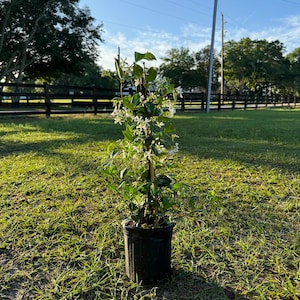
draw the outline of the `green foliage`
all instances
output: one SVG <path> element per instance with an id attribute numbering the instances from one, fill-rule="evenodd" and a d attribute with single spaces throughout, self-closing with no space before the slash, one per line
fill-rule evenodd
<path id="1" fill-rule="evenodd" d="M 83 64 L 88 64 L 94 62 L 98 56 L 96 47 L 98 42 L 102 41 L 101 36 L 102 26 L 95 26 L 89 10 L 78 8 L 78 0 L 59 1 L 49 0 L 38 1 L 36 0 L 3 0 L 1 4 L 0 17 L 1 21 L 0 28 L 1 35 L 0 40 L 0 79 L 15 80 L 16 75 L 20 83 L 24 74 L 31 79 L 44 78 L 49 80 L 57 77 L 62 73 L 74 73 L 82 71 Z"/>
<path id="2" fill-rule="evenodd" d="M 290 88 L 291 91 L 296 93 L 298 96 L 300 93 L 300 48 L 297 48 L 287 55 L 287 58 L 290 63 L 290 74 L 289 79 L 287 83 L 287 87 Z"/>
<path id="3" fill-rule="evenodd" d="M 164 63 L 159 67 L 164 75 L 164 76 L 168 77 L 175 86 L 180 86 L 184 89 L 188 89 L 198 85 L 194 80 L 190 81 L 192 76 L 195 64 L 195 61 L 193 56 L 188 49 L 184 48 L 178 49 L 172 49 L 168 51 L 166 55 L 163 59 Z"/>
<path id="4" fill-rule="evenodd" d="M 116 123 L 125 125 L 123 132 L 124 139 L 119 142 L 118 148 L 113 150 L 108 161 L 105 166 L 105 173 L 112 176 L 111 180 L 115 180 L 114 175 L 118 173 L 120 182 L 116 183 L 122 191 L 122 195 L 129 203 L 129 208 L 131 212 L 131 218 L 135 221 L 137 226 L 158 227 L 166 224 L 168 211 L 174 204 L 175 193 L 173 187 L 176 182 L 174 175 L 168 173 L 168 169 L 172 164 L 172 155 L 177 151 L 178 147 L 174 142 L 175 134 L 169 119 L 173 116 L 176 97 L 174 88 L 166 79 L 158 77 L 156 69 L 152 67 L 146 68 L 143 61 L 155 60 L 155 56 L 151 53 L 141 53 L 135 52 L 135 60 L 132 66 L 124 68 L 119 60 L 115 60 L 116 71 L 120 79 L 121 87 L 126 78 L 131 76 L 136 86 L 136 93 L 115 99 L 113 115 Z M 118 165 L 119 172 L 115 172 Z M 114 190 L 118 189 L 115 185 Z"/>
<path id="5" fill-rule="evenodd" d="M 252 40 L 249 38 L 242 38 L 239 42 L 233 41 L 226 42 L 225 47 L 225 59 L 226 63 L 225 72 L 225 78 L 228 85 L 231 89 L 241 92 L 246 91 L 251 91 L 261 93 L 266 93 L 282 91 L 285 89 L 285 85 L 288 81 L 289 63 L 283 55 L 284 51 L 284 47 L 282 43 L 278 41 L 269 42 L 265 40 Z"/>
<path id="6" fill-rule="evenodd" d="M 72 85 L 83 86 L 88 87 L 95 86 L 99 88 L 116 89 L 118 86 L 118 81 L 114 73 L 110 71 L 105 71 L 94 62 L 84 63 L 79 62 L 78 65 L 79 69 L 77 73 L 74 74 L 62 73 L 54 80 L 50 83 L 54 84 L 63 85 Z"/>
<path id="7" fill-rule="evenodd" d="M 203 90 L 207 90 L 208 84 L 209 73 L 210 57 L 210 44 L 199 51 L 195 53 L 195 58 L 197 74 L 196 74 L 198 82 L 199 82 L 198 86 L 202 88 Z M 212 87 L 213 91 L 217 91 L 219 86 L 220 68 L 220 60 L 217 54 L 215 52 L 214 55 L 213 67 L 212 82 Z"/>
<path id="8" fill-rule="evenodd" d="M 185 90 L 190 90 L 196 87 L 206 90 L 208 85 L 209 62 L 210 56 L 210 46 L 207 46 L 198 52 L 194 53 L 185 48 L 175 49 L 168 50 L 166 55 L 163 59 L 164 63 L 159 67 L 164 76 L 168 77 L 175 86 L 181 86 Z M 213 85 L 214 89 L 217 89 L 218 85 L 219 68 L 220 64 L 217 55 L 215 55 L 213 68 L 214 70 Z"/>

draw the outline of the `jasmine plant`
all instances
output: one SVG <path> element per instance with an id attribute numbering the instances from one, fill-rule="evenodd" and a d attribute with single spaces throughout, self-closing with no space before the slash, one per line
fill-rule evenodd
<path id="1" fill-rule="evenodd" d="M 116 191 L 122 191 L 122 195 L 129 204 L 131 215 L 131 224 L 136 226 L 150 228 L 163 226 L 169 223 L 167 212 L 175 205 L 175 199 L 182 184 L 176 181 L 174 170 L 174 155 L 178 150 L 177 136 L 172 125 L 171 120 L 175 112 L 174 106 L 177 98 L 178 92 L 168 79 L 160 76 L 154 67 L 146 68 L 145 61 L 156 60 L 155 56 L 151 52 L 141 53 L 135 52 L 133 65 L 129 66 L 117 60 L 115 62 L 116 70 L 120 83 L 120 97 L 114 100 L 114 110 L 112 114 L 116 123 L 124 126 L 123 139 L 118 142 L 116 147 L 110 152 L 110 158 L 105 167 L 105 172 L 115 178 L 116 174 L 118 178 L 117 184 L 113 179 L 109 185 Z M 123 96 L 122 91 L 124 84 L 129 80 L 134 87 L 135 93 Z"/>

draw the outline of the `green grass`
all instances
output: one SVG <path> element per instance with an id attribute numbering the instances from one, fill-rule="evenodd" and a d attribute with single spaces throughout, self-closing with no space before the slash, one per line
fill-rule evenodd
<path id="1" fill-rule="evenodd" d="M 107 146 L 121 137 L 121 128 L 108 117 L 92 116 L 40 118 L 0 118 L 0 212 L 0 299 L 156 299 L 160 300 L 189 299 L 299 299 L 300 289 L 300 110 L 267 110 L 263 111 L 239 111 L 203 114 L 179 114 L 173 121 L 180 137 L 180 144 L 178 177 L 191 184 L 199 195 L 193 209 L 183 200 L 173 217 L 176 222 L 172 244 L 172 261 L 174 272 L 169 280 L 153 287 L 147 287 L 127 281 L 125 273 L 123 241 L 120 222 L 126 215 L 126 204 L 108 189 L 99 167 L 105 158 Z"/>

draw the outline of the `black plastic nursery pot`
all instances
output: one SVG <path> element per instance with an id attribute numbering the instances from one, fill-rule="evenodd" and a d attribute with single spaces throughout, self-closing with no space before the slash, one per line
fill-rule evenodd
<path id="1" fill-rule="evenodd" d="M 169 276 L 171 272 L 171 243 L 174 223 L 164 227 L 151 229 L 146 229 L 133 226 L 123 226 L 125 246 L 126 273 L 130 280 L 137 282 L 141 282 L 144 284 L 148 284 L 155 283 Z"/>

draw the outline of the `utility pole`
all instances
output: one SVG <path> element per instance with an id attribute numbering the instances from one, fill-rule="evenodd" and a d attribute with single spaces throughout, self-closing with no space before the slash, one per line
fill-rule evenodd
<path id="1" fill-rule="evenodd" d="M 216 0 L 214 2 L 214 9 L 212 27 L 211 43 L 210 50 L 210 56 L 209 75 L 208 84 L 207 99 L 207 103 L 206 112 L 209 112 L 210 110 L 210 105 L 211 89 L 212 81 L 213 69 L 214 51 L 214 41 L 215 33 L 216 21 L 217 5 L 218 1 Z"/>
<path id="2" fill-rule="evenodd" d="M 121 59 L 120 54 L 120 48 L 118 45 L 118 52 L 117 59 L 119 68 L 120 66 Z M 120 95 L 122 98 L 122 89 L 123 89 L 121 81 L 119 79 L 118 84 Z"/>
<path id="3" fill-rule="evenodd" d="M 224 57 L 224 16 L 222 12 L 222 18 L 221 22 L 222 26 L 221 39 L 221 84 L 220 88 L 221 100 L 223 100 L 224 90 Z"/>
<path id="4" fill-rule="evenodd" d="M 118 53 L 117 58 L 119 65 L 120 63 L 120 48 L 118 45 Z"/>

